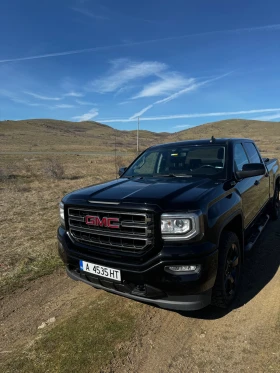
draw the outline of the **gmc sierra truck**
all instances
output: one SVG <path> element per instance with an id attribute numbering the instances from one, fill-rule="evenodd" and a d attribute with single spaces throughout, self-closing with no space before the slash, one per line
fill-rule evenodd
<path id="1" fill-rule="evenodd" d="M 152 146 L 139 155 L 129 167 L 120 169 L 120 178 L 101 184 L 90 186 L 73 192 L 65 196 L 60 203 L 60 226 L 58 230 L 58 251 L 66 265 L 67 273 L 72 279 L 82 281 L 96 288 L 143 302 L 174 310 L 196 310 L 211 304 L 225 308 L 231 304 L 237 292 L 245 254 L 251 250 L 269 219 L 277 219 L 279 204 L 279 165 L 277 159 L 263 159 L 253 141 L 249 139 L 217 139 L 213 137 L 208 140 L 195 140 Z"/>

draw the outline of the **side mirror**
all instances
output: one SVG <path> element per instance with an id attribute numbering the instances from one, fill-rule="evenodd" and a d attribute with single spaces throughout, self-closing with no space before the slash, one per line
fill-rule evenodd
<path id="1" fill-rule="evenodd" d="M 120 168 L 119 169 L 119 176 L 122 176 L 123 174 L 127 169 L 127 167 L 122 167 Z"/>
<path id="2" fill-rule="evenodd" d="M 242 171 L 237 171 L 236 173 L 236 177 L 237 175 L 238 179 L 242 179 L 252 177 L 258 176 L 266 174 L 266 169 L 264 165 L 260 163 L 250 163 L 252 164 L 247 164 L 243 165 Z"/>

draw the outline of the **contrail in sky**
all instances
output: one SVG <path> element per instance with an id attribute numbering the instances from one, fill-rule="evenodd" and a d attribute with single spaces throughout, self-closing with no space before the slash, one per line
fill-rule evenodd
<path id="1" fill-rule="evenodd" d="M 240 111 L 222 112 L 201 113 L 187 114 L 178 114 L 162 116 L 141 117 L 141 121 L 151 121 L 164 120 L 177 119 L 194 118 L 213 117 L 235 115 L 251 114 L 275 112 L 280 112 L 280 108 L 272 108 L 270 109 L 262 109 L 244 110 Z M 98 119 L 98 121 L 105 123 L 117 123 L 134 122 L 138 119 L 133 117 L 133 118 L 114 119 L 107 118 L 109 119 Z"/>
<path id="2" fill-rule="evenodd" d="M 267 25 L 255 27 L 234 29 L 204 32 L 178 36 L 153 39 L 146 40 L 135 42 L 124 43 L 105 46 L 98 46 L 89 48 L 72 50 L 53 53 L 44 54 L 22 57 L 4 59 L 0 60 L 0 63 L 4 63 L 30 60 L 55 57 L 86 53 L 112 49 L 117 48 L 124 47 L 128 47 L 142 45 L 164 41 L 169 41 L 176 40 L 185 39 L 198 36 L 204 36 L 218 34 L 228 34 L 244 32 L 265 31 L 276 31 L 280 30 L 280 24 L 275 24 L 271 25 Z"/>

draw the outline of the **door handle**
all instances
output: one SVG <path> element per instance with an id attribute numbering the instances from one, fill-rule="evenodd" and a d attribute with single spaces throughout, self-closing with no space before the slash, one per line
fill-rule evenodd
<path id="1" fill-rule="evenodd" d="M 255 187 L 256 186 L 260 184 L 259 180 L 256 180 L 254 183 Z"/>

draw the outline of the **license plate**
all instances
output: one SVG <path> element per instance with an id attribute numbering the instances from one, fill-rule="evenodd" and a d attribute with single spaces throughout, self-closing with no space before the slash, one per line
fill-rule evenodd
<path id="1" fill-rule="evenodd" d="M 121 271 L 119 270 L 91 263 L 80 260 L 80 270 L 99 276 L 111 279 L 117 281 L 121 281 Z"/>

